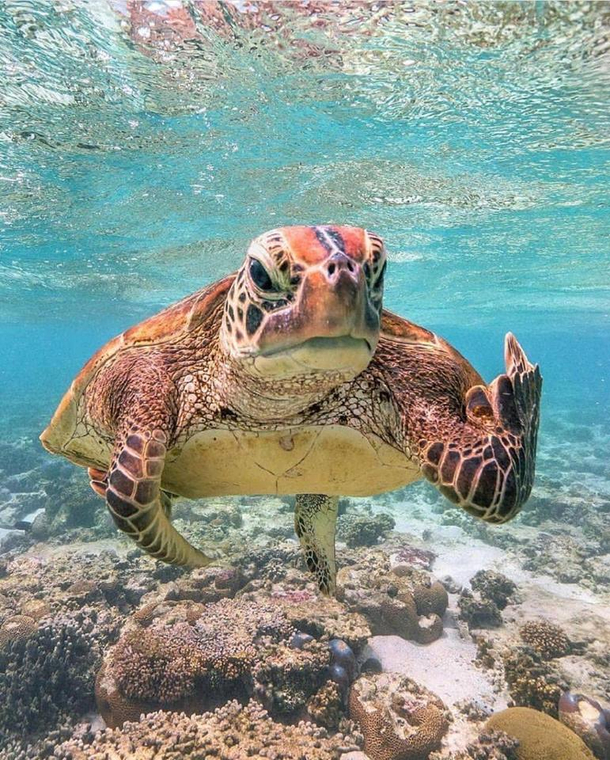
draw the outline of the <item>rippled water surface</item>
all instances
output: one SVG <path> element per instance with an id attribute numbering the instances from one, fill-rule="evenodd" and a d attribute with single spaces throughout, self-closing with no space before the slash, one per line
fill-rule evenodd
<path id="1" fill-rule="evenodd" d="M 548 387 L 585 380 L 580 403 L 602 402 L 609 297 L 607 216 L 608 70 L 605 5 L 601 4 L 522 4 L 286 3 L 236 4 L 149 2 L 31 2 L 8 0 L 1 7 L 0 77 L 1 288 L 3 345 L 10 357 L 2 366 L 3 388 L 51 403 L 84 357 L 106 336 L 239 265 L 248 240 L 264 229 L 285 223 L 344 222 L 370 227 L 385 237 L 392 258 L 386 298 L 389 307 L 454 337 L 473 358 L 496 371 L 501 332 L 512 327 L 546 369 Z"/>
<path id="2" fill-rule="evenodd" d="M 537 502 L 577 490 L 591 512 L 610 509 L 610 260 L 608 202 L 610 71 L 609 12 L 606 3 L 562 2 L 314 2 L 159 0 L 5 0 L 0 8 L 0 427 L 5 442 L 39 465 L 38 435 L 68 384 L 91 353 L 114 334 L 239 266 L 250 238 L 271 227 L 299 223 L 348 223 L 369 228 L 384 236 L 390 257 L 385 300 L 387 307 L 444 335 L 490 380 L 502 369 L 502 335 L 512 329 L 545 378 Z M 556 525 L 567 526 L 574 516 L 557 506 Z M 5 475 L 14 475 L 14 460 L 6 453 Z M 0 502 L 12 499 L 13 486 L 0 491 Z"/>

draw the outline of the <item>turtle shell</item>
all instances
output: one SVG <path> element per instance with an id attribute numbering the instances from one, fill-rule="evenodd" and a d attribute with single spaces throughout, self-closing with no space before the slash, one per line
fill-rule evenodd
<path id="1" fill-rule="evenodd" d="M 230 275 L 192 294 L 113 338 L 96 352 L 83 367 L 62 399 L 51 421 L 40 437 L 43 446 L 52 453 L 61 454 L 70 457 L 66 447 L 75 436 L 78 420 L 78 410 L 80 401 L 88 386 L 106 363 L 122 350 L 133 347 L 158 345 L 178 340 L 185 334 L 202 325 L 208 316 L 222 304 L 233 281 L 235 275 Z"/>

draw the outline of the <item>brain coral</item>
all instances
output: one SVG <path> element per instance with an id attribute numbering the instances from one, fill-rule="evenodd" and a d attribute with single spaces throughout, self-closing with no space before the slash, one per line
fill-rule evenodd
<path id="1" fill-rule="evenodd" d="M 275 723 L 261 706 L 254 702 L 244 706 L 233 701 L 211 713 L 188 717 L 183 714 L 156 712 L 142 718 L 139 722 L 127 723 L 120 729 L 107 729 L 97 734 L 90 744 L 76 738 L 64 743 L 56 751 L 56 756 L 68 760 L 138 760 L 209 760 L 213 757 L 225 760 L 313 760 L 338 760 L 342 752 L 358 749 L 352 738 L 337 734 L 331 738 L 323 728 L 304 723 L 294 726 Z"/>
<path id="2" fill-rule="evenodd" d="M 519 632 L 522 640 L 536 650 L 543 658 L 548 659 L 565 656 L 571 652 L 571 642 L 563 630 L 558 626 L 552 624 L 544 619 L 537 621 L 528 621 L 520 628 Z"/>
<path id="3" fill-rule="evenodd" d="M 349 699 L 350 717 L 360 724 L 364 738 L 364 750 L 371 760 L 426 760 L 431 752 L 439 747 L 448 726 L 443 703 L 434 695 L 408 678 L 395 674 L 384 673 L 376 675 L 365 675 L 358 679 L 351 688 Z"/>
<path id="4" fill-rule="evenodd" d="M 505 732 L 519 741 L 517 752 L 518 760 L 594 760 L 594 755 L 579 737 L 558 721 L 545 714 L 529 708 L 521 707 L 507 709 L 492 716 L 486 723 L 486 728 Z"/>

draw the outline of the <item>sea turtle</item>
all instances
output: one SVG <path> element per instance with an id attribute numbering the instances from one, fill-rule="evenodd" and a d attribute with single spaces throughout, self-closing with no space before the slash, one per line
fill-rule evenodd
<path id="1" fill-rule="evenodd" d="M 541 385 L 539 367 L 531 365 L 514 337 L 508 333 L 505 343 L 506 372 L 487 385 L 461 354 L 433 333 L 381 308 L 386 255 L 382 238 L 359 227 L 329 226 L 285 226 L 255 238 L 240 269 L 115 337 L 94 355 L 77 376 L 41 438 L 44 447 L 88 468 L 92 487 L 104 497 L 116 525 L 152 556 L 173 564 L 205 567 L 211 560 L 185 540 L 170 523 L 171 499 L 177 495 L 193 498 L 217 495 L 296 494 L 295 526 L 308 564 L 322 593 L 333 594 L 335 574 L 334 534 L 339 495 L 367 496 L 396 489 L 424 476 L 460 508 L 490 523 L 502 523 L 515 516 L 528 497 L 533 483 Z"/>

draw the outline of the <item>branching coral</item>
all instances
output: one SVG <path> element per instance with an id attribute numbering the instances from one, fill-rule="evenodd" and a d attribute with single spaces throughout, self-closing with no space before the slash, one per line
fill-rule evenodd
<path id="1" fill-rule="evenodd" d="M 344 715 L 342 690 L 339 685 L 329 680 L 311 697 L 307 704 L 307 712 L 310 718 L 317 724 L 331 730 L 337 730 L 340 722 Z"/>
<path id="2" fill-rule="evenodd" d="M 123 695 L 131 699 L 162 703 L 168 705 L 180 700 L 192 694 L 197 680 L 206 672 L 205 667 L 206 663 L 203 653 L 190 644 L 188 634 L 190 627 L 183 631 L 184 626 L 177 626 L 172 629 L 133 631 L 122 638 L 120 644 L 115 648 L 112 659 L 112 670 L 118 686 Z"/>
<path id="3" fill-rule="evenodd" d="M 482 598 L 490 600 L 494 602 L 499 610 L 504 610 L 516 590 L 516 586 L 514 582 L 502 574 L 491 570 L 480 570 L 470 580 L 471 588 L 480 594 Z"/>
<path id="4" fill-rule="evenodd" d="M 538 654 L 533 650 L 525 648 L 518 648 L 504 656 L 504 672 L 510 695 L 516 705 L 534 708 L 553 716 L 557 716 L 557 706 L 562 691 L 565 687 L 559 675 L 552 666 L 542 660 Z"/>
<path id="5" fill-rule="evenodd" d="M 499 627 L 502 623 L 501 611 L 505 608 L 516 589 L 515 583 L 500 573 L 488 570 L 479 570 L 470 581 L 472 591 L 465 590 L 459 598 L 458 603 L 460 619 L 465 621 L 470 629 Z"/>
<path id="6" fill-rule="evenodd" d="M 312 696 L 322 685 L 326 679 L 330 662 L 330 653 L 328 645 L 313 641 L 296 650 L 284 644 L 276 644 L 270 647 L 263 653 L 253 670 L 253 676 L 255 683 L 255 694 L 270 713 L 279 715 L 294 714 L 301 710 Z"/>
<path id="7" fill-rule="evenodd" d="M 563 629 L 544 620 L 537 621 L 528 621 L 519 630 L 520 635 L 524 642 L 533 648 L 545 659 L 550 659 L 564 656 L 570 653 L 571 649 L 571 643 Z"/>
<path id="8" fill-rule="evenodd" d="M 318 596 L 307 591 L 284 592 L 275 592 L 273 600 L 279 611 L 284 614 L 294 627 L 317 638 L 326 637 L 330 639 L 338 638 L 346 642 L 356 654 L 363 650 L 371 634 L 371 630 L 367 621 L 363 615 L 357 612 L 348 610 L 345 605 L 334 599 Z"/>
<path id="9" fill-rule="evenodd" d="M 232 701 L 214 712 L 191 716 L 161 712 L 150 714 L 137 723 L 126 723 L 122 730 L 106 730 L 97 734 L 91 743 L 76 739 L 64 743 L 57 751 L 57 756 L 67 760 L 133 760 L 136 746 L 138 760 L 209 760 L 212 756 L 226 760 L 241 760 L 247 758 L 261 760 L 337 760 L 342 752 L 358 748 L 353 738 L 339 734 L 330 738 L 324 729 L 305 722 L 295 726 L 275 723 L 258 703 L 250 702 L 246 707 Z"/>
<path id="10" fill-rule="evenodd" d="M 86 613 L 66 613 L 37 623 L 28 617 L 27 623 L 17 624 L 9 636 L 5 635 L 0 651 L 0 744 L 8 743 L 15 734 L 24 739 L 30 734 L 51 727 L 68 715 L 89 709 L 92 705 L 92 695 L 95 672 L 100 660 L 100 651 L 91 634 Z"/>
<path id="11" fill-rule="evenodd" d="M 206 709 L 231 696 L 246 697 L 254 692 L 253 670 L 257 675 L 259 692 L 265 695 L 268 706 L 278 712 L 291 712 L 300 708 L 322 683 L 329 663 L 328 647 L 313 642 L 299 650 L 287 647 L 294 634 L 294 628 L 276 605 L 241 598 L 223 600 L 206 606 L 187 602 L 152 605 L 135 615 L 118 644 L 109 652 L 96 683 L 96 694 L 99 708 L 109 725 L 116 726 L 138 714 L 160 708 L 191 711 Z"/>
<path id="12" fill-rule="evenodd" d="M 458 600 L 459 616 L 461 620 L 465 621 L 470 629 L 491 628 L 502 626 L 502 619 L 500 611 L 496 604 L 493 600 L 476 595 L 466 590 L 462 594 Z"/>

